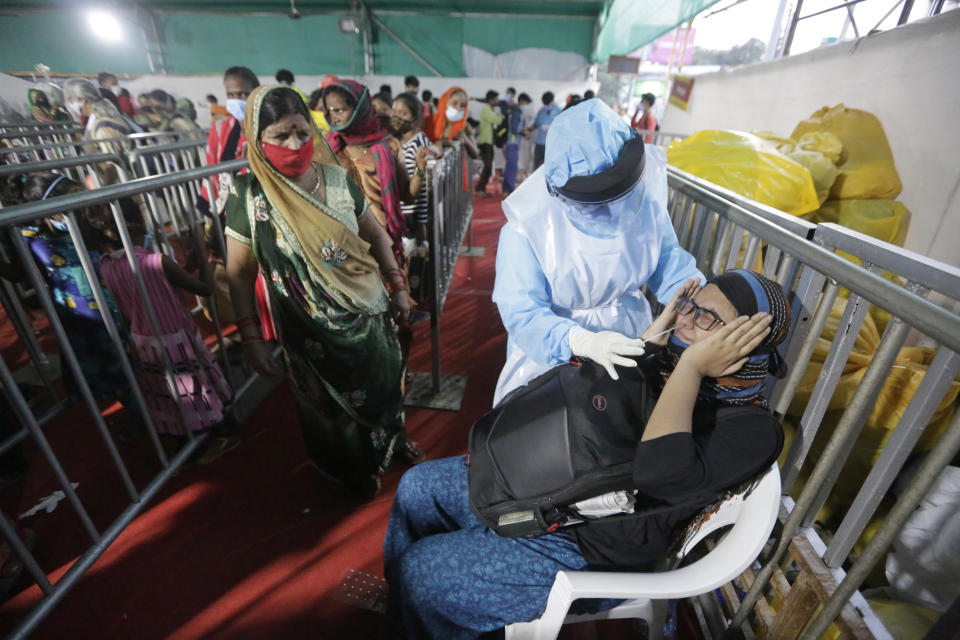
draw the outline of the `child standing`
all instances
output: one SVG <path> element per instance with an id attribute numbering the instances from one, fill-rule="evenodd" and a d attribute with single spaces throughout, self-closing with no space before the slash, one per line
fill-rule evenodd
<path id="1" fill-rule="evenodd" d="M 93 215 L 88 222 L 95 231 L 90 243 L 102 249 L 101 276 L 114 295 L 121 310 L 129 321 L 139 380 L 147 408 L 159 433 L 185 437 L 187 430 L 200 431 L 216 427 L 218 435 L 199 461 L 208 462 L 237 445 L 237 440 L 223 429 L 224 407 L 232 397 L 232 391 L 192 319 L 185 309 L 178 288 L 200 296 L 209 296 L 213 290 L 212 278 L 205 255 L 200 228 L 187 237 L 188 261 L 185 269 L 169 256 L 149 252 L 142 247 L 143 227 L 138 221 L 127 220 L 136 260 L 145 283 L 151 306 L 159 326 L 161 347 L 157 343 L 146 309 L 139 296 L 134 275 L 112 221 L 104 216 Z M 171 394 L 164 372 L 164 356 L 160 349 L 164 350 L 172 366 L 179 400 Z M 189 272 L 199 270 L 199 279 Z"/>

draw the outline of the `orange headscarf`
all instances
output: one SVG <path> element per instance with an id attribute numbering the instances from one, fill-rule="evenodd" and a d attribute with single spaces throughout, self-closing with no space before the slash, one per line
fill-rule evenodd
<path id="1" fill-rule="evenodd" d="M 449 99 L 456 92 L 462 92 L 465 96 L 468 95 L 464 89 L 460 87 L 455 86 L 450 88 L 443 94 L 439 100 L 437 109 L 432 115 L 426 118 L 422 128 L 424 132 L 432 142 L 439 142 L 443 137 L 444 130 L 448 122 L 446 116 L 446 110 Z M 460 121 L 452 123 L 449 135 L 446 139 L 452 139 L 464 129 L 466 125 L 469 112 L 469 105 L 466 106 L 464 116 Z"/>

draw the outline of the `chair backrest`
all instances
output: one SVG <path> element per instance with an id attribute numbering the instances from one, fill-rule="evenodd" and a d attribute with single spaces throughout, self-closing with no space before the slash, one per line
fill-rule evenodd
<path id="1" fill-rule="evenodd" d="M 779 481 L 779 472 L 775 464 L 773 469 L 768 469 L 765 473 L 748 487 L 742 491 L 705 508 L 699 512 L 685 530 L 675 553 L 675 558 L 670 559 L 674 562 L 679 562 L 687 555 L 707 536 L 722 528 L 733 525 L 738 521 L 747 501 L 752 497 L 759 486 L 774 471 Z M 758 508 L 759 502 L 751 501 L 752 508 Z"/>
<path id="2" fill-rule="evenodd" d="M 733 527 L 714 549 L 703 558 L 673 573 L 702 573 L 711 577 L 710 584 L 702 584 L 702 593 L 722 585 L 739 575 L 757 558 L 770 536 L 778 515 L 781 493 L 780 470 L 775 462 L 748 495 L 739 494 L 739 508 L 731 509 L 730 513 L 717 518 L 716 524 L 712 524 L 706 532 L 695 537 L 694 545 L 690 545 L 687 551 L 709 533 L 732 522 Z"/>

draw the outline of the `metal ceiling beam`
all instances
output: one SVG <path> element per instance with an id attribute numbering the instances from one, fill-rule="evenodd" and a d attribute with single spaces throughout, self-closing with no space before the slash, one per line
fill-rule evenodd
<path id="1" fill-rule="evenodd" d="M 442 77 L 443 74 L 441 73 L 402 39 L 390 29 L 374 14 L 369 12 L 370 19 L 391 38 L 395 41 L 407 52 L 437 77 Z"/>

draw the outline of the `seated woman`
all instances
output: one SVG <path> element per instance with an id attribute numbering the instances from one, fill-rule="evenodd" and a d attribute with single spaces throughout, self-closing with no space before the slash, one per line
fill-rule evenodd
<path id="1" fill-rule="evenodd" d="M 688 281 L 643 336 L 652 344 L 666 344 L 659 357 L 663 385 L 634 457 L 633 480 L 639 496 L 681 505 L 703 496 L 702 503 L 638 518 L 591 522 L 587 525 L 534 538 L 503 538 L 484 526 L 470 510 L 465 456 L 427 462 L 407 472 L 400 481 L 384 543 L 385 574 L 391 586 L 387 625 L 398 637 L 459 639 L 474 638 L 512 623 L 540 618 L 558 570 L 612 569 L 651 570 L 666 555 L 673 530 L 715 499 L 719 492 L 758 475 L 776 458 L 784 437 L 761 392 L 768 373 L 783 374 L 784 368 L 776 349 L 787 333 L 790 322 L 789 305 L 780 286 L 759 274 L 735 269 L 709 281 L 702 289 L 694 278 Z M 670 338 L 652 336 L 675 326 Z"/>

